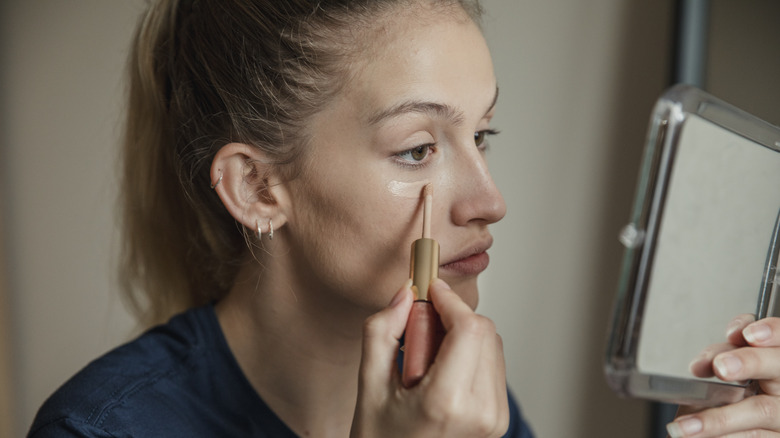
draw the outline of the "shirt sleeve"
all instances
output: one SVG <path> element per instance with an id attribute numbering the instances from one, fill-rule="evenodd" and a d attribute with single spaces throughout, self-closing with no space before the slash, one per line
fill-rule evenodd
<path id="1" fill-rule="evenodd" d="M 513 395 L 509 389 L 507 390 L 508 396 L 508 402 L 510 417 L 509 426 L 507 432 L 504 436 L 504 438 L 535 438 L 529 426 L 525 421 L 522 416 L 519 406 L 515 400 Z"/>

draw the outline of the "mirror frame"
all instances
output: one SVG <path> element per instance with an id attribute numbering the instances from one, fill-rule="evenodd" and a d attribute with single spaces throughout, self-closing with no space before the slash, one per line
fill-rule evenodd
<path id="1" fill-rule="evenodd" d="M 637 356 L 644 309 L 657 240 L 676 152 L 682 129 L 689 116 L 694 115 L 758 144 L 780 153 L 780 128 L 763 121 L 694 87 L 683 85 L 676 85 L 665 92 L 658 100 L 651 115 L 644 155 L 629 225 L 621 231 L 620 240 L 625 247 L 607 347 L 604 371 L 609 385 L 618 395 L 681 404 L 704 406 L 718 405 L 738 400 L 756 392 L 755 386 L 750 381 L 740 385 L 696 378 L 683 378 L 643 373 L 637 367 Z M 757 318 L 766 317 L 772 304 L 773 291 L 777 286 L 780 216 L 778 216 L 768 254 L 756 311 Z"/>

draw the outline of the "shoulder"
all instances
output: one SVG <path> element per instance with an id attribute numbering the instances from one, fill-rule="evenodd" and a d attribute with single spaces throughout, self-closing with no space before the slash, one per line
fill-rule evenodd
<path id="1" fill-rule="evenodd" d="M 166 396 L 188 386 L 184 381 L 198 377 L 190 368 L 198 367 L 199 357 L 207 353 L 210 348 L 209 336 L 210 312 L 213 318 L 213 308 L 195 309 L 173 318 L 169 323 L 153 328 L 135 340 L 117 348 L 92 362 L 65 383 L 42 405 L 30 430 L 29 436 L 41 437 L 55 435 L 60 436 L 114 436 L 105 430 L 115 430 L 123 418 L 130 419 L 139 415 L 160 415 L 167 410 Z"/>
<path id="2" fill-rule="evenodd" d="M 105 430 L 83 421 L 67 418 L 61 418 L 55 421 L 47 423 L 30 431 L 28 437 L 43 438 L 65 438 L 69 437 L 90 438 L 115 438 L 116 436 Z"/>

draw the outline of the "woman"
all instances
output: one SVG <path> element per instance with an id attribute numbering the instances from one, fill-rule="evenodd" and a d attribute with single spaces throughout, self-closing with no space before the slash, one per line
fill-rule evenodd
<path id="1" fill-rule="evenodd" d="M 497 97 L 497 86 L 489 53 L 478 27 L 479 5 L 466 0 L 334 1 L 161 1 L 153 5 L 138 29 L 130 64 L 130 97 L 124 156 L 124 282 L 145 322 L 162 322 L 178 311 L 182 314 L 90 364 L 53 395 L 39 411 L 30 436 L 307 436 L 328 437 L 531 436 L 506 390 L 502 344 L 493 324 L 473 311 L 478 301 L 476 276 L 486 268 L 492 238 L 486 226 L 501 219 L 506 207 L 485 166 L 484 152 Z M 410 243 L 419 237 L 422 219 L 420 193 L 429 184 L 435 192 L 431 229 L 442 247 L 438 279 L 429 292 L 446 332 L 434 363 L 416 387 L 403 387 L 395 362 L 413 300 L 408 284 Z"/>
<path id="2" fill-rule="evenodd" d="M 483 155 L 498 92 L 490 57 L 478 28 L 479 6 L 467 0 L 263 1 L 157 1 L 140 24 L 130 62 L 131 82 L 124 159 L 124 284 L 145 323 L 169 321 L 90 364 L 53 395 L 40 410 L 29 436 L 404 436 L 531 436 L 506 390 L 501 341 L 490 321 L 472 312 L 477 304 L 476 276 L 486 267 L 491 238 L 486 226 L 502 218 L 505 206 L 487 171 Z M 725 355 L 702 359 L 723 379 L 760 378 L 764 394 L 732 405 L 682 417 L 670 426 L 671 435 L 703 437 L 759 429 L 768 437 L 777 429 L 777 360 L 780 326 L 770 319 L 766 338 L 740 326 L 730 340 L 738 349 L 723 354 L 742 359 L 742 368 L 731 374 Z M 420 191 L 429 183 L 435 190 L 432 230 L 442 248 L 440 278 L 429 291 L 446 331 L 435 361 L 419 385 L 404 388 L 395 361 L 413 299 L 407 284 L 410 243 L 420 235 Z"/>

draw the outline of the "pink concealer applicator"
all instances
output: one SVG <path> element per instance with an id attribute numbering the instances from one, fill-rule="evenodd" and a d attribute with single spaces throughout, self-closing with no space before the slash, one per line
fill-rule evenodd
<path id="1" fill-rule="evenodd" d="M 404 357 L 402 375 L 402 384 L 407 388 L 415 386 L 424 376 L 433 362 L 444 334 L 444 330 L 439 317 L 429 299 L 428 291 L 431 284 L 438 276 L 439 254 L 439 243 L 431 238 L 431 216 L 433 189 L 431 184 L 427 184 L 423 190 L 424 205 L 423 216 L 423 236 L 412 244 L 410 269 L 412 282 L 411 288 L 415 295 L 415 300 L 411 309 L 405 332 Z"/>

